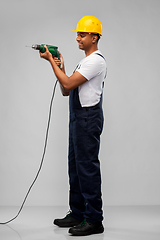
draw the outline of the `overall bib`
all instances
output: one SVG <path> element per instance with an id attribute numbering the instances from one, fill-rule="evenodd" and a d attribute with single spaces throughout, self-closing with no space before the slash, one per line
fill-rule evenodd
<path id="1" fill-rule="evenodd" d="M 69 182 L 70 184 L 69 201 L 72 216 L 79 220 L 87 219 L 86 220 L 93 223 L 100 222 L 103 220 L 102 204 L 101 193 L 101 182 L 100 163 L 98 158 L 100 143 L 100 137 L 103 127 L 102 95 L 100 101 L 97 105 L 90 107 L 82 107 L 79 100 L 78 87 L 70 92 L 69 101 L 70 112 L 69 133 L 69 153 L 68 157 L 69 161 Z"/>

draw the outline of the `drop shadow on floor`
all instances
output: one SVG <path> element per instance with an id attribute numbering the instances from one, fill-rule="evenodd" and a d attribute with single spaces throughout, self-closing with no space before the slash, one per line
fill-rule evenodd
<path id="1" fill-rule="evenodd" d="M 61 239 L 72 240 L 76 239 L 78 238 L 77 237 L 70 235 L 68 232 L 68 228 L 60 228 L 56 226 L 51 225 L 53 226 L 40 227 L 28 225 L 14 224 L 12 225 L 4 225 L 0 226 L 0 235 L 2 239 L 9 240 L 13 239 L 20 240 L 34 240 L 41 239 L 46 240 Z M 141 229 L 109 228 L 105 228 L 105 232 L 102 234 L 97 234 L 89 236 L 83 237 L 88 239 L 97 240 L 106 240 L 110 239 L 115 240 L 135 240 L 133 239 L 140 240 L 159 240 L 160 238 L 160 231 L 153 231 L 155 232 L 141 230 Z M 82 237 L 78 237 L 79 238 L 77 239 L 81 239 Z"/>

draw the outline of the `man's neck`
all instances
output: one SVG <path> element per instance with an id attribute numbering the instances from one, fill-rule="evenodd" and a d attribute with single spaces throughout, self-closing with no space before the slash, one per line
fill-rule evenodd
<path id="1" fill-rule="evenodd" d="M 86 57 L 93 53 L 94 52 L 98 50 L 98 47 L 96 46 L 94 46 L 88 50 L 85 50 L 85 53 Z"/>

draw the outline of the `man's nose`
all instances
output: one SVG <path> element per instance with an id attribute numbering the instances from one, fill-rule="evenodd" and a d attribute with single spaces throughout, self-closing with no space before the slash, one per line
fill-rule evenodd
<path id="1" fill-rule="evenodd" d="M 77 35 L 76 41 L 80 41 L 80 37 L 78 36 Z"/>

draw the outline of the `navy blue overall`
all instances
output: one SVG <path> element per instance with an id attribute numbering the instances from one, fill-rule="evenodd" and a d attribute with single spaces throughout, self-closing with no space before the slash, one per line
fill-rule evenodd
<path id="1" fill-rule="evenodd" d="M 101 192 L 101 182 L 100 163 L 98 158 L 100 143 L 100 137 L 103 127 L 102 95 L 100 101 L 97 105 L 90 107 L 82 107 L 79 100 L 78 87 L 70 92 L 69 101 L 70 112 L 69 133 L 69 181 L 70 185 L 69 202 L 73 217 L 79 220 L 85 219 L 92 223 L 101 222 L 103 219 Z"/>

